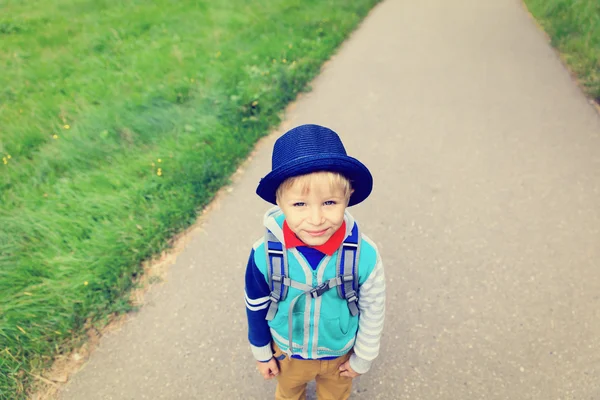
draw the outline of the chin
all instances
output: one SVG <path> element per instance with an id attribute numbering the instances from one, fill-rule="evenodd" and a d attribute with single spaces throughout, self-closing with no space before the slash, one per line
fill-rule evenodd
<path id="1" fill-rule="evenodd" d="M 319 246 L 325 244 L 329 238 L 317 238 L 309 237 L 302 240 L 305 243 L 310 246 Z"/>

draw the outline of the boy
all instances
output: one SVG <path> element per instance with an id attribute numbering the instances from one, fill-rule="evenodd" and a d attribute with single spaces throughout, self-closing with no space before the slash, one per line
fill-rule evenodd
<path id="1" fill-rule="evenodd" d="M 266 201 L 278 205 L 265 214 L 266 236 L 254 244 L 247 266 L 245 281 L 246 303 L 251 348 L 259 371 L 265 379 L 277 378 L 276 399 L 304 399 L 307 382 L 316 379 L 318 399 L 347 399 L 350 395 L 352 379 L 368 371 L 372 362 L 378 356 L 385 309 L 385 283 L 382 263 L 375 245 L 365 236 L 358 233 L 358 226 L 345 208 L 362 202 L 370 195 L 373 182 L 369 170 L 357 160 L 348 156 L 338 135 L 330 129 L 316 125 L 302 125 L 287 132 L 276 141 L 272 157 L 272 171 L 260 181 L 256 193 Z"/>

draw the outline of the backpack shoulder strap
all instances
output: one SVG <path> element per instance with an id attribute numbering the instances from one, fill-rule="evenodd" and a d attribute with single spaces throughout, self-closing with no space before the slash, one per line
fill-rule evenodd
<path id="1" fill-rule="evenodd" d="M 272 232 L 267 229 L 265 235 L 265 245 L 268 279 L 268 283 L 271 290 L 270 297 L 271 302 L 266 317 L 267 320 L 272 320 L 277 312 L 279 302 L 285 299 L 289 288 L 283 283 L 288 280 L 288 266 L 287 253 L 285 248 Z"/>
<path id="2" fill-rule="evenodd" d="M 361 240 L 358 225 L 355 223 L 351 233 L 344 241 L 340 247 L 336 265 L 336 275 L 340 278 L 341 283 L 337 288 L 339 297 L 347 301 L 350 312 L 353 317 L 359 314 L 358 305 L 358 292 L 359 276 L 358 272 Z"/>

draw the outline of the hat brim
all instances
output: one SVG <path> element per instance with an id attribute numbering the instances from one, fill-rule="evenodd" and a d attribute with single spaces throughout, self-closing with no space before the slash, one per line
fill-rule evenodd
<path id="1" fill-rule="evenodd" d="M 337 172 L 350 180 L 351 186 L 354 191 L 350 197 L 348 206 L 352 206 L 358 204 L 366 199 L 371 194 L 373 183 L 373 178 L 366 166 L 359 161 L 349 156 L 345 156 L 338 154 L 321 154 L 319 155 L 296 159 L 283 165 L 267 174 L 260 182 L 257 188 L 256 193 L 262 198 L 269 203 L 276 204 L 276 192 L 278 188 L 285 180 L 289 178 L 314 172 L 325 171 Z"/>

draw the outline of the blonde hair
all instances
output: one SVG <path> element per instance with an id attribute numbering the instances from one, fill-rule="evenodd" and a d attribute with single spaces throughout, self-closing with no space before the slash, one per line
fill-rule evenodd
<path id="1" fill-rule="evenodd" d="M 346 201 L 348 201 L 352 192 L 351 182 L 345 177 L 339 173 L 327 171 L 320 171 L 303 175 L 295 176 L 287 179 L 282 183 L 279 186 L 276 192 L 276 200 L 280 199 L 283 191 L 288 189 L 297 184 L 301 185 L 302 194 L 308 194 L 312 183 L 319 181 L 321 182 L 326 181 L 330 186 L 330 188 L 338 188 L 342 189 Z"/>

